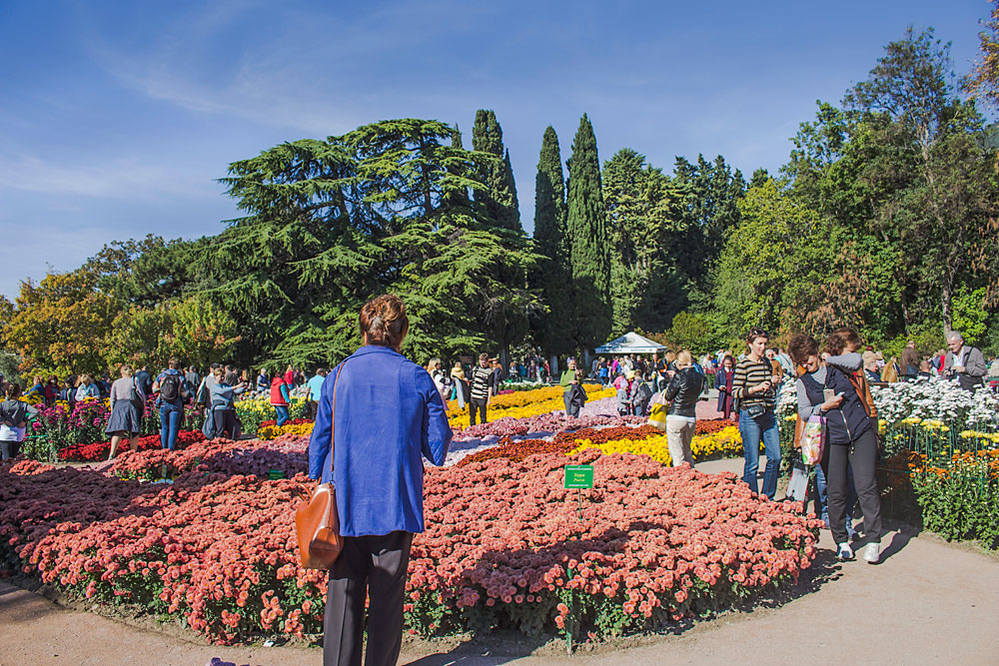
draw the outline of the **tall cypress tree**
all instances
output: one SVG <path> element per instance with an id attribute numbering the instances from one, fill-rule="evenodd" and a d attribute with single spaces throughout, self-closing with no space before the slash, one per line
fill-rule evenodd
<path id="1" fill-rule="evenodd" d="M 602 195 L 600 167 L 595 136 L 588 116 L 583 114 L 572 145 L 572 154 L 568 162 L 567 231 L 574 312 L 574 342 L 579 348 L 589 349 L 605 341 L 610 329 L 609 283 L 610 279 L 606 213 Z"/>
<path id="2" fill-rule="evenodd" d="M 508 197 L 509 203 L 503 207 L 501 212 L 502 220 L 502 226 L 518 231 L 522 230 L 519 211 L 519 204 L 516 186 L 511 163 L 509 150 L 506 148 L 503 165 L 504 189 Z"/>
<path id="3" fill-rule="evenodd" d="M 535 323 L 536 337 L 543 349 L 550 353 L 563 354 L 571 350 L 572 338 L 566 334 L 565 325 L 573 319 L 569 282 L 569 265 L 566 232 L 566 215 L 565 188 L 560 148 L 557 135 L 553 127 L 548 126 L 545 131 L 540 153 L 536 178 L 534 238 L 537 252 L 544 258 L 531 276 L 532 286 L 540 291 L 550 310 L 547 316 Z"/>
<path id="4" fill-rule="evenodd" d="M 496 159 L 483 165 L 479 179 L 487 185 L 486 191 L 476 193 L 476 201 L 481 204 L 485 216 L 496 226 L 516 230 L 521 230 L 516 188 L 508 153 L 504 148 L 501 128 L 493 110 L 477 110 L 472 132 L 472 150 L 493 155 Z"/>

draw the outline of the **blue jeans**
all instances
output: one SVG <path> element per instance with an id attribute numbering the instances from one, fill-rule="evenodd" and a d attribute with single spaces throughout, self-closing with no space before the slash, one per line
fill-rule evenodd
<path id="1" fill-rule="evenodd" d="M 179 429 L 183 408 L 171 403 L 163 402 L 160 407 L 160 429 L 161 447 L 175 450 L 176 446 L 176 441 Z"/>
<path id="2" fill-rule="evenodd" d="M 745 462 L 743 479 L 754 492 L 759 492 L 757 478 L 761 441 L 763 442 L 767 459 L 763 483 L 763 495 L 772 500 L 775 495 L 781 460 L 781 451 L 778 425 L 775 416 L 771 411 L 753 420 L 744 409 L 739 416 L 739 429 L 743 444 Z"/>
<path id="3" fill-rule="evenodd" d="M 272 405 L 276 412 L 276 426 L 282 426 L 287 420 L 288 422 L 290 416 L 289 411 L 287 406 Z"/>

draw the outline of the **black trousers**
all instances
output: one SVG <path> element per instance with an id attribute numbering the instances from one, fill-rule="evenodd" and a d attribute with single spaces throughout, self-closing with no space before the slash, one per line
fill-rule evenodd
<path id="1" fill-rule="evenodd" d="M 849 538 L 845 525 L 848 489 L 847 463 L 851 465 L 856 490 L 864 515 L 865 534 L 869 540 L 879 540 L 882 533 L 882 524 L 880 498 L 876 481 L 875 470 L 878 454 L 878 446 L 876 434 L 873 428 L 858 437 L 849 445 L 827 444 L 821 462 L 822 469 L 827 481 L 828 505 L 830 528 L 836 544 L 848 542 Z"/>
<path id="2" fill-rule="evenodd" d="M 4 460 L 12 459 L 18 455 L 20 443 L 15 441 L 5 441 L 0 443 L 0 457 Z"/>
<path id="3" fill-rule="evenodd" d="M 410 551 L 413 536 L 411 532 L 398 531 L 380 536 L 344 537 L 344 548 L 330 574 L 324 622 L 324 642 L 323 653 L 325 666 L 360 666 L 361 662 L 364 622 L 364 604 L 366 596 L 370 598 L 367 617 L 367 650 L 364 662 L 366 666 L 395 666 L 401 649 L 404 595 Z"/>
<path id="4" fill-rule="evenodd" d="M 487 422 L 486 417 L 488 399 L 470 399 L 468 404 L 470 425 L 476 425 L 476 412 L 479 411 L 479 422 L 483 424 Z"/>

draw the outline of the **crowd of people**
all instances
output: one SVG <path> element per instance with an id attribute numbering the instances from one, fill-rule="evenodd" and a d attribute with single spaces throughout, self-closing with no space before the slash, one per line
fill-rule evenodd
<path id="1" fill-rule="evenodd" d="M 194 404 L 205 410 L 205 435 L 239 438 L 241 426 L 234 407 L 237 397 L 267 396 L 279 426 L 287 421 L 293 398 L 304 395 L 315 422 L 309 445 L 309 477 L 335 486 L 343 549 L 330 573 L 324 629 L 324 654 L 329 662 L 357 662 L 366 625 L 370 663 L 393 663 L 399 652 L 406 571 L 413 534 L 423 530 L 422 482 L 424 458 L 436 466 L 444 463 L 452 437 L 445 404 L 451 400 L 468 409 L 470 424 L 486 422 L 488 405 L 506 378 L 552 384 L 549 362 L 536 357 L 508 365 L 508 376 L 497 359 L 483 352 L 474 363 L 455 362 L 448 371 L 439 357 L 420 368 L 399 353 L 409 325 L 401 299 L 382 295 L 363 306 L 358 321 L 364 345 L 333 369 L 317 368 L 311 377 L 291 366 L 271 377 L 263 368 L 252 380 L 249 372 L 213 363 L 204 374 L 173 359 L 154 377 L 146 367 L 120 366 L 116 380 L 83 375 L 59 383 L 57 377 L 37 377 L 25 397 L 17 383 L 0 381 L 0 441 L 5 459 L 17 453 L 8 440 L 26 426 L 32 405 L 109 398 L 111 409 L 106 431 L 112 436 L 111 457 L 123 441 L 134 441 L 149 405 L 159 410 L 161 446 L 173 450 L 186 407 Z M 859 499 L 866 542 L 863 558 L 875 564 L 881 558 L 881 507 L 874 470 L 878 454 L 877 412 L 869 388 L 873 382 L 918 381 L 935 375 L 954 378 L 969 391 L 981 385 L 987 375 L 999 376 L 999 362 L 994 361 L 990 372 L 983 354 L 955 332 L 947 337 L 948 350 L 923 356 L 910 343 L 901 354 L 886 361 L 851 329 L 837 329 L 821 344 L 808 335 L 793 335 L 786 349 L 771 346 L 768 332 L 754 327 L 739 354 L 723 351 L 697 358 L 688 350 L 650 356 L 596 357 L 587 371 L 572 357 L 559 377 L 567 419 L 578 416 L 587 399 L 584 379 L 615 387 L 620 414 L 646 415 L 653 401 L 665 406 L 667 443 L 674 465 L 694 465 L 691 443 L 696 428 L 697 406 L 710 385 L 718 390 L 717 407 L 725 419 L 736 419 L 744 448 L 743 481 L 763 497 L 775 499 L 781 459 L 777 407 L 782 391 L 794 391 L 797 404 L 796 443 L 803 424 L 821 422 L 827 436 L 816 471 L 821 515 L 833 535 L 840 560 L 853 559 L 854 509 Z M 757 480 L 761 444 L 767 458 L 761 489 Z"/>

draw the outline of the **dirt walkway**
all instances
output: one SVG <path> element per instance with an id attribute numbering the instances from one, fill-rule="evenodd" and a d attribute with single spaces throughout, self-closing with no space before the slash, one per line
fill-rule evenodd
<path id="1" fill-rule="evenodd" d="M 950 545 L 928 535 L 915 537 L 895 531 L 885 536 L 886 559 L 875 567 L 858 560 L 839 565 L 828 549 L 784 603 L 700 622 L 679 634 L 635 640 L 617 650 L 607 646 L 569 658 L 559 656 L 557 644 L 540 648 L 541 655 L 530 656 L 536 645 L 505 644 L 500 648 L 473 643 L 443 652 L 407 646 L 400 662 L 422 666 L 443 666 L 447 664 L 727 664 L 758 661 L 773 664 L 847 663 L 999 664 L 999 560 L 966 547 Z M 217 657 L 236 664 L 289 665 L 322 663 L 319 649 L 211 646 L 164 632 L 144 630 L 89 613 L 61 609 L 40 596 L 0 583 L 0 664 L 15 666 L 42 664 L 130 664 L 201 665 Z M 725 460 L 697 465 L 703 471 L 740 470 L 741 460 Z M 828 532 L 823 532 L 822 547 L 832 549 Z"/>

